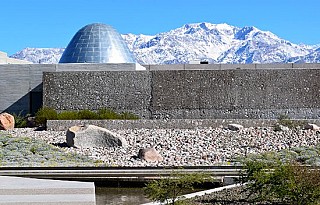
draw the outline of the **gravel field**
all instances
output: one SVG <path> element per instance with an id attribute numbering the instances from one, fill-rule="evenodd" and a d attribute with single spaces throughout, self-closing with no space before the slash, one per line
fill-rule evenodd
<path id="1" fill-rule="evenodd" d="M 24 136 L 55 145 L 68 153 L 77 153 L 88 156 L 92 159 L 102 160 L 106 166 L 188 166 L 211 165 L 222 165 L 233 164 L 237 157 L 266 152 L 271 151 L 277 151 L 290 148 L 295 148 L 300 150 L 300 154 L 307 155 L 305 160 L 311 159 L 313 163 L 320 165 L 319 149 L 320 132 L 311 130 L 297 130 L 281 131 L 275 132 L 272 127 L 264 128 L 245 128 L 240 131 L 232 131 L 221 127 L 219 128 L 195 129 L 190 130 L 184 129 L 152 129 L 110 130 L 127 139 L 128 147 L 108 148 L 100 147 L 88 148 L 84 149 L 80 148 L 70 148 L 66 147 L 66 133 L 63 131 L 36 131 L 32 128 L 20 128 L 9 131 L 0 131 L 0 133 L 9 134 L 14 137 Z M 155 147 L 164 158 L 163 162 L 150 163 L 136 158 L 140 148 Z M 304 153 L 301 147 L 317 147 L 317 149 Z"/>

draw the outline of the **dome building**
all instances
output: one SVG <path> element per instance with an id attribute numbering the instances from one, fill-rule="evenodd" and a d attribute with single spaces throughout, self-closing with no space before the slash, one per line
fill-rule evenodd
<path id="1" fill-rule="evenodd" d="M 59 62 L 60 63 L 132 63 L 136 64 L 137 63 L 132 53 L 129 49 L 126 43 L 118 32 L 112 27 L 108 25 L 99 23 L 94 23 L 83 27 L 76 33 L 68 45 L 63 54 Z M 136 67 L 142 67 L 140 64 Z"/>

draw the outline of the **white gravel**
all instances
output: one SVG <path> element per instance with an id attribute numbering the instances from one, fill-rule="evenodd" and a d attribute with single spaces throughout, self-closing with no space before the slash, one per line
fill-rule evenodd
<path id="1" fill-rule="evenodd" d="M 96 147 L 87 149 L 62 147 L 66 152 L 75 152 L 89 156 L 94 159 L 99 159 L 104 161 L 107 166 L 190 166 L 230 164 L 237 156 L 244 156 L 250 153 L 260 153 L 268 151 L 277 151 L 288 148 L 306 146 L 316 146 L 320 141 L 320 132 L 309 130 L 293 130 L 276 132 L 271 128 L 245 128 L 239 131 L 233 131 L 223 128 L 214 128 L 185 130 L 179 129 L 153 129 L 110 130 L 124 137 L 128 143 L 128 148 L 112 148 Z M 25 136 L 45 141 L 50 144 L 61 145 L 66 142 L 65 132 L 59 131 L 35 131 L 31 128 L 21 128 L 10 131 L 0 131 L 3 133 L 10 133 L 13 137 L 20 136 Z M 155 147 L 163 157 L 165 161 L 154 163 L 149 163 L 136 158 L 140 148 L 147 148 L 150 147 Z"/>

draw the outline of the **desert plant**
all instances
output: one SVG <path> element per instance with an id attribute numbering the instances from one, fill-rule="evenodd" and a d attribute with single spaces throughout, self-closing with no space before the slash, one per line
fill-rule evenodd
<path id="1" fill-rule="evenodd" d="M 124 112 L 120 114 L 119 114 L 114 111 L 110 109 L 101 109 L 97 112 L 92 111 L 88 110 L 72 111 L 63 111 L 59 113 L 53 109 L 48 107 L 44 107 L 40 109 L 39 110 L 35 116 L 35 121 L 38 126 L 45 126 L 47 120 L 71 120 L 92 119 L 126 119 L 128 120 L 139 119 L 138 116 L 128 112 Z"/>
<path id="2" fill-rule="evenodd" d="M 120 115 L 114 111 L 113 110 L 104 108 L 105 109 L 102 109 L 98 110 L 97 114 L 98 114 L 100 119 L 119 119 L 120 117 Z"/>
<path id="3" fill-rule="evenodd" d="M 139 117 L 132 113 L 128 112 L 122 112 L 120 115 L 120 119 L 129 120 L 134 120 L 139 119 Z"/>
<path id="4" fill-rule="evenodd" d="M 54 120 L 58 119 L 58 114 L 54 109 L 47 107 L 43 107 L 38 110 L 35 115 L 35 121 L 38 126 L 46 126 L 46 121 L 49 120 Z"/>
<path id="5" fill-rule="evenodd" d="M 144 189 L 145 192 L 148 198 L 154 201 L 164 202 L 167 204 L 178 204 L 177 201 L 182 193 L 186 190 L 193 190 L 195 184 L 199 184 L 203 183 L 207 181 L 211 181 L 211 176 L 207 174 L 201 173 L 192 173 L 172 172 L 169 177 L 161 177 L 160 179 L 149 182 Z"/>
<path id="6" fill-rule="evenodd" d="M 15 122 L 15 128 L 24 128 L 28 126 L 27 118 L 29 115 L 24 116 L 23 117 L 22 112 L 21 112 L 18 114 L 13 113 L 12 115 L 14 116 Z"/>
<path id="7" fill-rule="evenodd" d="M 78 119 L 99 119 L 99 115 L 96 113 L 92 111 L 88 110 L 81 110 L 77 112 L 78 116 Z"/>
<path id="8" fill-rule="evenodd" d="M 75 120 L 79 119 L 78 116 L 78 112 L 76 111 L 63 111 L 65 112 L 58 113 L 57 119 L 60 120 Z"/>
<path id="9" fill-rule="evenodd" d="M 306 121 L 298 120 L 292 120 L 286 115 L 280 115 L 277 122 L 274 126 L 274 130 L 276 131 L 281 130 L 279 126 L 280 125 L 287 127 L 291 129 L 296 129 L 301 128 L 305 126 L 307 122 Z"/>
<path id="10" fill-rule="evenodd" d="M 257 202 L 267 201 L 272 203 L 291 204 L 304 205 L 320 203 L 320 170 L 318 169 L 305 166 L 295 163 L 287 163 L 277 162 L 273 164 L 269 164 L 259 161 L 254 161 L 250 160 L 246 162 L 244 167 L 246 171 L 241 174 L 240 182 L 249 182 L 247 185 L 247 189 L 251 196 L 255 194 Z"/>

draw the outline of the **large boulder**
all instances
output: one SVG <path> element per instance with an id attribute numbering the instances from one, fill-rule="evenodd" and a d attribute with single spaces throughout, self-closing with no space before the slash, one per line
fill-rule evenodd
<path id="1" fill-rule="evenodd" d="M 138 154 L 138 158 L 139 158 L 148 162 L 152 162 L 163 161 L 163 157 L 159 154 L 159 152 L 154 149 L 156 148 L 146 148 L 144 149 L 140 149 Z"/>
<path id="2" fill-rule="evenodd" d="M 14 115 L 13 117 L 11 114 L 5 113 L 1 113 L 0 116 L 0 130 L 10 130 L 14 129 L 15 123 Z"/>
<path id="3" fill-rule="evenodd" d="M 93 125 L 88 125 L 84 126 L 75 126 L 71 127 L 67 130 L 66 137 L 67 145 L 70 147 L 80 147 L 84 148 L 97 147 L 110 147 L 121 146 L 126 148 L 127 144 L 126 140 L 122 137 L 112 132 L 107 129 Z"/>

